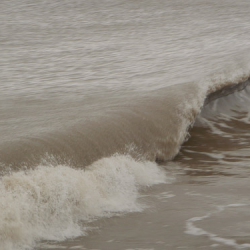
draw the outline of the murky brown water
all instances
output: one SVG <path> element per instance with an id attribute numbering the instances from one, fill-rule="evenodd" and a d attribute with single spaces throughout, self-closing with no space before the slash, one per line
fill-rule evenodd
<path id="1" fill-rule="evenodd" d="M 250 89 L 249 84 L 250 68 L 250 42 L 249 1 L 215 0 L 142 1 L 92 0 L 54 1 L 4 0 L 0 2 L 0 167 L 1 171 L 0 190 L 0 249 L 8 250 L 45 249 L 82 249 L 123 250 L 136 249 L 250 249 L 249 193 L 250 139 L 249 129 L 250 113 Z"/>

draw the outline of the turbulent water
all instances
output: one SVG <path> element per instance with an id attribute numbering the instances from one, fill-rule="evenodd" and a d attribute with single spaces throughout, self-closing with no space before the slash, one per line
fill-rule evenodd
<path id="1" fill-rule="evenodd" d="M 0 249 L 6 250 L 49 249 L 136 249 L 250 249 L 249 194 L 250 164 L 250 18 L 249 14 L 250 4 L 248 0 L 185 0 L 170 1 L 68 0 L 57 1 L 1 0 L 0 5 L 0 192 Z"/>

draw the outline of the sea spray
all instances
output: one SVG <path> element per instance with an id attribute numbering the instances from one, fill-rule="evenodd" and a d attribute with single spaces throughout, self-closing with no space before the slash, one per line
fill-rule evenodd
<path id="1" fill-rule="evenodd" d="M 168 179 L 165 172 L 153 162 L 140 162 L 136 161 L 129 156 L 121 155 L 116 155 L 109 158 L 104 158 L 94 163 L 84 170 L 77 170 L 65 165 L 51 166 L 39 166 L 34 170 L 22 171 L 14 173 L 1 179 L 0 186 L 1 190 L 0 195 L 0 248 L 5 250 L 30 249 L 40 240 L 61 240 L 86 234 L 87 228 L 86 223 L 95 219 L 103 217 L 109 217 L 116 214 L 139 211 L 143 210 L 143 205 L 139 203 L 137 199 L 139 195 L 138 191 L 142 188 L 161 183 L 165 183 Z"/>

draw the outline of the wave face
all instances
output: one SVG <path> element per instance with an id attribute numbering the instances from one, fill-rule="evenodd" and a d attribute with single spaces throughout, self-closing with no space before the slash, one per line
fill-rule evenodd
<path id="1" fill-rule="evenodd" d="M 183 142 L 187 139 L 188 133 L 188 129 L 192 126 L 204 103 L 206 103 L 220 95 L 226 95 L 238 88 L 241 89 L 249 83 L 246 79 L 247 75 L 241 75 L 231 78 L 225 79 L 221 82 L 210 82 L 204 78 L 203 86 L 198 82 L 171 86 L 167 88 L 155 91 L 148 96 L 137 99 L 135 104 L 133 103 L 102 116 L 98 116 L 98 119 L 86 121 L 82 123 L 77 123 L 73 126 L 56 131 L 30 136 L 22 137 L 18 140 L 6 142 L 0 145 L 0 149 L 1 163 L 11 169 L 22 169 L 31 168 L 44 162 L 49 162 L 52 164 L 69 164 L 79 168 L 84 167 L 103 157 L 109 157 L 115 153 L 124 154 L 130 154 L 137 159 L 141 158 L 152 161 L 161 162 L 172 159 L 178 152 Z M 217 94 L 211 95 L 214 91 Z"/>
<path id="2" fill-rule="evenodd" d="M 221 119 L 220 114 L 227 111 L 233 116 L 227 109 L 242 100 L 248 100 L 250 68 L 249 36 L 249 2 L 242 0 L 236 2 L 232 0 L 210 1 L 203 0 L 152 2 L 105 0 L 101 2 L 80 0 L 31 3 L 27 0 L 12 0 L 0 2 L 0 56 L 1 60 L 0 83 L 0 209 L 0 249 L 33 249 L 40 240 L 62 240 L 86 234 L 88 221 L 123 213 L 143 210 L 143 205 L 138 202 L 141 188 L 170 181 L 171 174 L 159 166 L 181 156 L 180 150 L 184 142 L 189 139 L 190 128 L 199 123 L 206 124 L 217 131 L 219 127 L 212 123 Z M 205 120 L 220 98 L 233 93 L 227 104 L 219 105 L 218 112 Z M 250 113 L 246 110 L 244 120 L 248 119 Z M 234 93 L 245 93 L 244 98 Z"/>

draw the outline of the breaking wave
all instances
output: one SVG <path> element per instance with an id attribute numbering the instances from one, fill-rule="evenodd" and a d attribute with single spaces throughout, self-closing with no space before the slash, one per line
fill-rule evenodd
<path id="1" fill-rule="evenodd" d="M 32 248 L 37 240 L 63 240 L 67 238 L 80 236 L 85 234 L 87 230 L 85 223 L 101 217 L 109 217 L 116 214 L 139 211 L 143 210 L 143 206 L 138 202 L 139 190 L 154 184 L 164 183 L 172 180 L 166 177 L 166 173 L 153 162 L 138 162 L 134 160 L 129 156 L 121 156 L 117 155 L 112 157 L 99 160 L 84 170 L 77 170 L 70 167 L 61 165 L 55 166 L 39 166 L 34 170 L 22 171 L 3 177 L 0 183 L 1 192 L 0 195 L 0 206 L 1 210 L 0 219 L 0 249 L 28 249 Z"/>
<path id="2" fill-rule="evenodd" d="M 220 77 L 202 82 L 174 85 L 160 90 L 154 91 L 148 96 L 140 99 L 133 103 L 97 120 L 77 125 L 69 130 L 61 131 L 49 134 L 33 136 L 17 141 L 8 143 L 1 146 L 0 155 L 2 170 L 0 200 L 0 248 L 10 250 L 32 249 L 39 240 L 61 240 L 86 234 L 88 230 L 87 223 L 98 218 L 109 217 L 118 214 L 143 210 L 143 205 L 138 202 L 139 192 L 142 188 L 161 183 L 165 183 L 172 180 L 167 172 L 160 167 L 157 163 L 173 159 L 178 153 L 183 142 L 188 139 L 188 132 L 195 122 L 203 107 L 219 97 L 247 88 L 249 82 L 247 73 L 227 78 Z"/>

